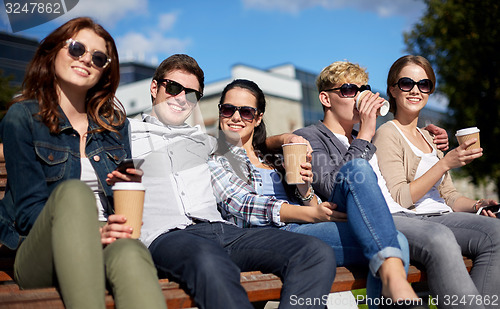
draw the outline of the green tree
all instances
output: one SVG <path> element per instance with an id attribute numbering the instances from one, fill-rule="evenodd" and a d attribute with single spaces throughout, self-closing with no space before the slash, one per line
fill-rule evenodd
<path id="1" fill-rule="evenodd" d="M 427 5 L 427 10 L 421 19 L 410 32 L 405 33 L 405 42 L 409 53 L 423 55 L 431 62 L 438 76 L 438 91 L 446 95 L 449 99 L 450 116 L 448 126 L 449 132 L 453 132 L 457 129 L 476 126 L 480 129 L 481 144 L 484 150 L 483 157 L 474 161 L 463 168 L 466 173 L 472 177 L 474 183 L 492 180 L 496 183 L 497 193 L 500 193 L 500 34 L 500 1 L 493 0 L 423 0 Z M 454 136 L 450 135 L 450 141 L 455 142 Z"/>
<path id="2" fill-rule="evenodd" d="M 1 69 L 0 71 L 0 120 L 3 118 L 7 110 L 9 102 L 11 101 L 13 97 L 19 89 L 19 87 L 15 87 L 11 85 L 10 81 L 12 80 L 12 76 L 7 77 L 3 75 L 3 71 Z"/>

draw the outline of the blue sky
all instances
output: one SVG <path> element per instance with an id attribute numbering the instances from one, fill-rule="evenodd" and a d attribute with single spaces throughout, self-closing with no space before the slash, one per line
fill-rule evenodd
<path id="1" fill-rule="evenodd" d="M 161 1 L 157 0 L 80 0 L 76 6 L 65 15 L 45 24 L 17 33 L 26 36 L 40 39 L 69 19 L 78 16 L 91 16 L 104 26 L 112 35 L 117 43 L 121 60 L 136 59 L 154 65 L 173 53 L 187 53 L 196 59 L 205 72 L 207 83 L 229 77 L 231 67 L 237 63 L 263 69 L 290 62 L 299 68 L 316 73 L 333 61 L 348 60 L 359 64 L 368 70 L 372 87 L 381 90 L 385 89 L 385 79 L 390 66 L 396 59 L 405 54 L 403 32 L 410 30 L 423 14 L 426 7 L 421 0 L 212 0 Z M 11 31 L 5 11 L 2 6 L 0 30 Z"/>

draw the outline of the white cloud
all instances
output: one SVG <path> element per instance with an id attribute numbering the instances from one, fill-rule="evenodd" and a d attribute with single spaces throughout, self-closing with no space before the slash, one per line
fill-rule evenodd
<path id="1" fill-rule="evenodd" d="M 167 14 L 162 14 L 158 17 L 159 21 L 158 28 L 163 31 L 167 31 L 171 30 L 176 21 L 177 21 L 178 13 L 165 13 Z"/>
<path id="2" fill-rule="evenodd" d="M 242 0 L 245 7 L 247 8 L 261 10 L 276 10 L 291 13 L 298 13 L 303 10 L 319 6 L 331 10 L 343 8 L 353 8 L 358 10 L 374 12 L 380 16 L 385 17 L 397 15 L 405 17 L 414 20 L 422 15 L 425 5 L 422 0 L 335 0 Z"/>
<path id="3" fill-rule="evenodd" d="M 105 27 L 112 27 L 119 21 L 125 18 L 130 14 L 138 15 L 139 14 L 147 14 L 148 10 L 148 1 L 140 0 L 79 0 L 79 3 L 70 11 L 64 15 L 65 21 L 80 16 L 88 16 L 93 18 Z"/>
<path id="4" fill-rule="evenodd" d="M 163 55 L 175 53 L 181 53 L 185 52 L 188 46 L 192 43 L 190 39 L 186 39 L 170 38 L 165 36 L 160 33 L 153 33 L 148 36 L 142 33 L 130 32 L 123 36 L 117 38 L 116 40 L 121 60 L 126 61 L 134 60 L 136 61 L 153 64 L 157 64 L 158 60 L 158 55 Z"/>

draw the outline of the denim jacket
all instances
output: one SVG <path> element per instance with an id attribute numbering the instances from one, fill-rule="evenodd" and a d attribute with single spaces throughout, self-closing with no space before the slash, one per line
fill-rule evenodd
<path id="1" fill-rule="evenodd" d="M 35 114 L 39 112 L 39 104 L 34 99 L 17 103 L 11 106 L 0 125 L 0 136 L 4 144 L 4 153 L 6 161 L 7 177 L 7 185 L 4 199 L 0 203 L 0 242 L 13 249 L 17 247 L 21 235 L 26 237 L 53 190 L 57 185 L 68 179 L 80 179 L 81 174 L 80 137 L 77 131 L 73 129 L 69 121 L 60 108 L 61 117 L 59 125 L 60 132 L 56 134 L 49 133 L 49 128 Z M 125 124 L 118 128 L 119 134 L 107 131 L 88 134 L 85 151 L 95 171 L 106 196 L 110 199 L 108 213 L 113 213 L 111 188 L 105 181 L 107 174 L 115 169 L 124 158 L 131 157 L 128 119 Z M 89 132 L 99 126 L 89 118 Z"/>

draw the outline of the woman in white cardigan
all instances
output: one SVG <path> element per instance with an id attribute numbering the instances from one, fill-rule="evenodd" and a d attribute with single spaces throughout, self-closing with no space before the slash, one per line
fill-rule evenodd
<path id="1" fill-rule="evenodd" d="M 388 77 L 388 92 L 394 119 L 379 128 L 374 137 L 380 169 L 393 198 L 402 207 L 391 207 L 397 229 L 407 237 L 410 245 L 410 259 L 418 261 L 426 261 L 427 270 L 431 292 L 437 297 L 439 308 L 494 308 L 500 308 L 499 292 L 500 274 L 500 221 L 486 216 L 494 216 L 490 211 L 480 216 L 473 214 L 478 207 L 497 203 L 492 200 L 482 200 L 476 201 L 461 195 L 454 187 L 448 171 L 469 163 L 482 155 L 482 149 L 466 150 L 466 147 L 475 142 L 474 138 L 444 155 L 434 145 L 429 134 L 417 128 L 419 113 L 426 104 L 430 95 L 434 90 L 436 79 L 430 63 L 424 57 L 408 55 L 400 58 L 391 67 Z M 462 254 L 474 260 L 474 265 L 469 277 L 462 260 Z M 449 295 L 450 290 L 455 291 L 457 295 Z"/>

